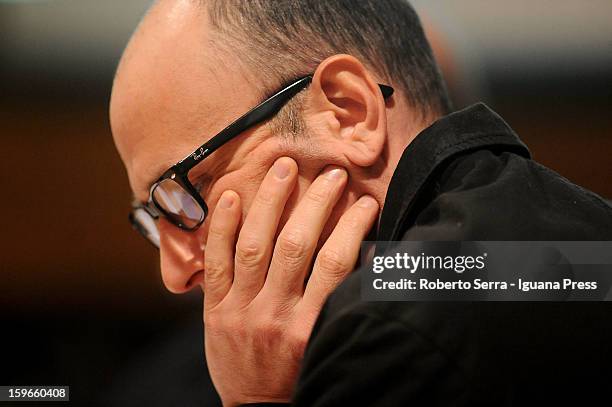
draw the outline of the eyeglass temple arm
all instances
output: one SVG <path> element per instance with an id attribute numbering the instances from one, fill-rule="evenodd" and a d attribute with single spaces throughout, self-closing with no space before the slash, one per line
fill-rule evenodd
<path id="1" fill-rule="evenodd" d="M 236 120 L 207 142 L 191 154 L 179 162 L 175 167 L 184 171 L 188 170 L 207 156 L 213 153 L 215 150 L 246 129 L 266 119 L 278 111 L 288 99 L 292 97 L 308 85 L 313 77 L 306 76 L 278 92 L 258 105 L 250 111 Z"/>
<path id="2" fill-rule="evenodd" d="M 280 110 L 287 100 L 294 96 L 308 85 L 312 80 L 312 75 L 308 75 L 293 83 L 275 94 L 258 105 L 250 111 L 233 122 L 214 137 L 204 144 L 191 154 L 179 162 L 175 167 L 176 170 L 181 170 L 185 172 L 192 168 L 195 164 L 214 152 L 218 148 L 248 128 L 263 121 Z M 387 99 L 393 95 L 394 89 L 390 86 L 382 84 L 378 84 L 384 98 Z"/>

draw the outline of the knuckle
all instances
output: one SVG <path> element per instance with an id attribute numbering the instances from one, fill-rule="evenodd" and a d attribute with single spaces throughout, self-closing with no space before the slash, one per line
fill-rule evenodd
<path id="1" fill-rule="evenodd" d="M 216 223 L 218 222 L 212 222 L 209 229 L 208 234 L 208 241 L 212 238 L 217 240 L 221 240 L 225 238 L 227 233 L 225 229 Z"/>
<path id="2" fill-rule="evenodd" d="M 308 342 L 310 338 L 310 334 L 312 330 L 312 327 L 306 327 L 300 326 L 303 324 L 294 324 L 294 326 L 290 327 L 287 331 L 285 340 L 288 345 L 289 352 L 297 359 L 301 359 L 302 358 Z"/>
<path id="3" fill-rule="evenodd" d="M 227 268 L 226 264 L 218 259 L 214 258 L 206 258 L 205 261 L 205 270 L 206 282 L 213 283 L 217 281 L 221 277 L 225 274 Z"/>
<path id="4" fill-rule="evenodd" d="M 205 327 L 207 334 L 220 335 L 224 335 L 228 333 L 235 333 L 240 331 L 240 325 L 237 318 L 233 317 L 230 313 L 224 311 L 223 307 L 219 307 L 205 313 L 204 320 Z"/>
<path id="5" fill-rule="evenodd" d="M 317 264 L 318 268 L 326 274 L 334 277 L 342 275 L 347 272 L 350 267 L 349 260 L 344 256 L 340 254 L 337 250 L 329 249 L 322 249 L 319 253 L 317 260 Z"/>
<path id="6" fill-rule="evenodd" d="M 208 332 L 219 332 L 223 330 L 223 319 L 220 314 L 221 313 L 209 311 L 204 314 L 204 323 Z"/>
<path id="7" fill-rule="evenodd" d="M 303 353 L 305 349 L 309 339 L 310 334 L 306 331 L 293 331 L 290 335 L 289 342 L 291 345 L 291 347 L 296 353 L 301 354 Z"/>
<path id="8" fill-rule="evenodd" d="M 280 338 L 283 334 L 283 330 L 281 326 L 275 321 L 270 318 L 265 318 L 262 322 L 258 327 L 258 332 L 264 336 L 271 338 Z"/>
<path id="9" fill-rule="evenodd" d="M 344 227 L 347 229 L 353 230 L 358 229 L 362 229 L 364 224 L 365 224 L 364 219 L 365 219 L 363 215 L 362 214 L 354 213 L 347 213 L 343 220 Z"/>
<path id="10" fill-rule="evenodd" d="M 245 266 L 253 266 L 259 264 L 262 260 L 265 254 L 265 251 L 262 245 L 256 241 L 250 239 L 245 241 L 239 241 L 236 250 L 236 261 Z"/>
<path id="11" fill-rule="evenodd" d="M 278 240 L 278 248 L 282 257 L 288 260 L 301 260 L 306 256 L 310 249 L 309 245 L 306 240 L 303 233 L 298 231 L 294 231 L 286 234 L 281 234 Z"/>
<path id="12" fill-rule="evenodd" d="M 257 204 L 264 207 L 271 207 L 275 205 L 276 199 L 276 193 L 274 189 L 270 190 L 266 188 L 262 188 L 257 194 L 255 199 Z"/>
<path id="13" fill-rule="evenodd" d="M 314 204 L 318 206 L 322 206 L 329 200 L 330 196 L 330 191 L 323 189 L 325 188 L 319 188 L 314 186 L 307 190 L 306 197 L 312 204 Z"/>
<path id="14" fill-rule="evenodd" d="M 240 342 L 244 342 L 248 340 L 251 336 L 251 332 L 247 324 L 243 321 L 236 323 L 232 322 L 230 326 L 229 322 L 227 326 L 226 332 L 231 332 L 232 337 L 239 339 Z"/>
<path id="15" fill-rule="evenodd" d="M 283 338 L 285 332 L 281 324 L 269 317 L 261 317 L 254 320 L 249 328 L 252 336 L 259 342 L 271 345 L 280 342 Z"/>
<path id="16" fill-rule="evenodd" d="M 226 237 L 225 236 L 225 235 L 221 229 L 217 227 L 211 225 L 210 229 L 208 229 L 208 237 L 207 241 L 209 242 L 213 240 L 220 240 Z"/>

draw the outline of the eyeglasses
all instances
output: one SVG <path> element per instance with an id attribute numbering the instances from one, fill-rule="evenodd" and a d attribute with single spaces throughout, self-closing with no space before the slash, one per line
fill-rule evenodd
<path id="1" fill-rule="evenodd" d="M 313 75 L 308 75 L 297 80 L 280 90 L 236 120 L 193 152 L 166 171 L 151 187 L 149 191 L 149 198 L 145 204 L 140 203 L 133 205 L 129 218 L 132 227 L 159 249 L 160 243 L 160 237 L 156 221 L 161 216 L 165 217 L 170 223 L 186 231 L 193 231 L 200 227 L 208 213 L 208 208 L 203 198 L 188 178 L 189 171 L 220 147 L 252 126 L 268 119 L 278 112 L 286 102 L 310 84 Z M 378 84 L 385 99 L 392 95 L 394 91 L 393 87 Z"/>

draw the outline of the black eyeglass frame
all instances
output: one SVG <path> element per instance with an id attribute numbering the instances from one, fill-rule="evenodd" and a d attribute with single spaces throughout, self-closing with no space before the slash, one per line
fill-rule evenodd
<path id="1" fill-rule="evenodd" d="M 154 219 L 158 219 L 161 214 L 177 227 L 187 231 L 193 231 L 199 228 L 208 214 L 208 207 L 201 195 L 188 179 L 188 172 L 219 148 L 252 126 L 264 121 L 278 112 L 287 101 L 310 84 L 313 75 L 307 75 L 295 81 L 256 106 L 229 125 L 193 152 L 165 171 L 149 190 L 149 198 L 145 204 L 133 205 L 129 218 L 131 224 L 139 233 L 143 234 L 142 228 L 135 219 L 134 212 L 139 209 L 143 209 Z M 202 217 L 194 226 L 189 227 L 179 222 L 174 221 L 172 215 L 168 214 L 155 199 L 154 194 L 155 189 L 166 179 L 170 179 L 180 185 L 200 206 L 202 210 Z M 387 85 L 379 84 L 383 96 L 386 100 L 394 93 L 394 89 Z"/>

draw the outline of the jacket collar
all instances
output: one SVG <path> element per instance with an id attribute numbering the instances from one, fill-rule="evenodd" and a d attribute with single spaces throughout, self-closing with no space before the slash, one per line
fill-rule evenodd
<path id="1" fill-rule="evenodd" d="M 453 156 L 471 150 L 494 147 L 498 150 L 510 151 L 530 159 L 530 152 L 510 127 L 499 115 L 482 103 L 465 108 L 440 119 L 424 130 L 413 140 L 403 152 L 389 185 L 380 221 L 377 240 L 382 241 L 397 240 L 403 222 L 413 206 L 418 195 L 437 169 L 447 160 Z"/>

